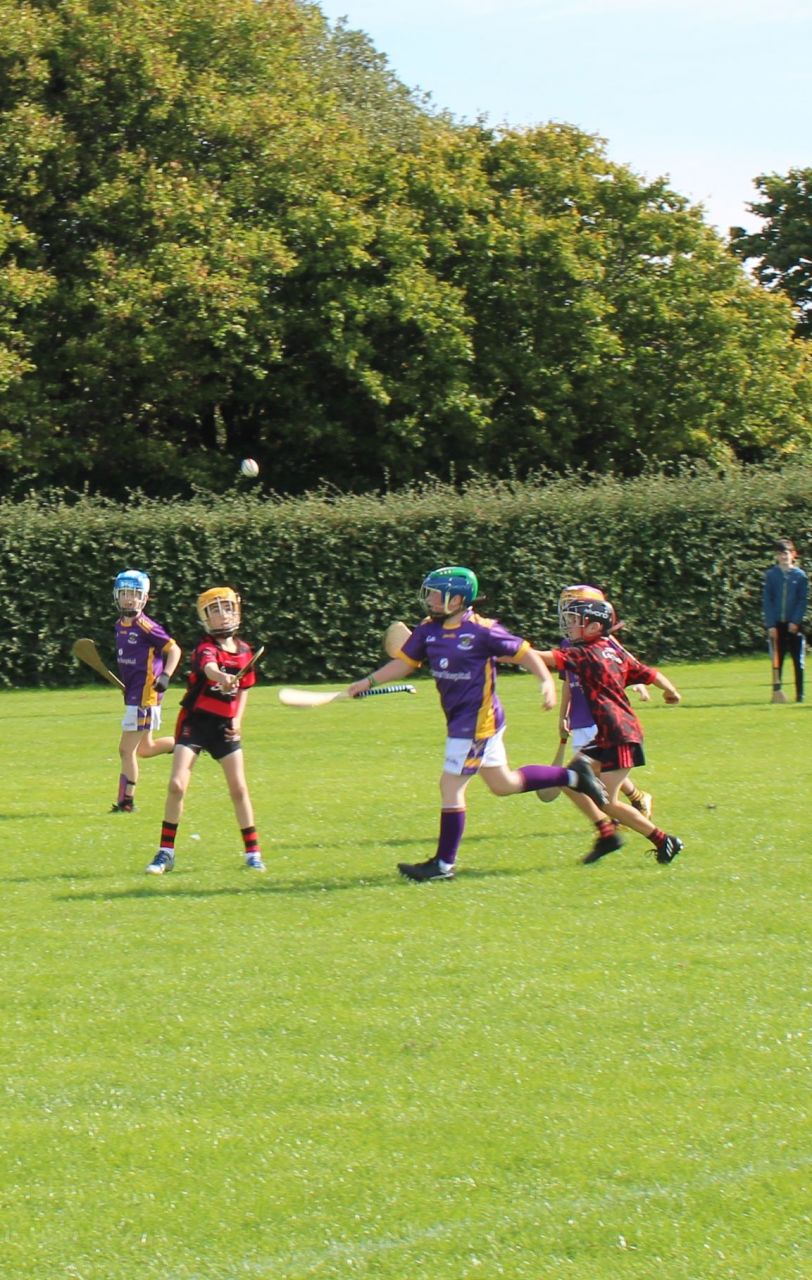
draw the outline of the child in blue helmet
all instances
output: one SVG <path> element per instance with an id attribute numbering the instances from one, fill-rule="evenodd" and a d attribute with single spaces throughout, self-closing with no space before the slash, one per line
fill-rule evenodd
<path id="1" fill-rule="evenodd" d="M 566 787 L 589 794 L 600 806 L 606 798 L 604 789 L 585 760 L 576 757 L 568 767 L 529 765 L 511 771 L 504 748 L 505 715 L 496 693 L 497 662 L 520 665 L 538 678 L 544 710 L 555 707 L 557 690 L 545 663 L 526 640 L 509 632 L 500 623 L 477 614 L 473 607 L 479 590 L 476 575 L 468 568 L 451 566 L 435 570 L 422 581 L 421 601 L 429 613 L 404 642 L 398 654 L 376 671 L 348 686 L 352 698 L 376 685 L 400 679 L 426 662 L 436 684 L 447 725 L 445 756 L 440 782 L 441 806 L 439 839 L 434 857 L 417 864 L 400 863 L 398 869 L 408 880 L 425 881 L 452 878 L 466 820 L 466 788 L 477 773 L 495 795 L 508 795 L 554 787 Z"/>
<path id="2" fill-rule="evenodd" d="M 119 751 L 121 766 L 117 797 L 111 812 L 128 813 L 134 810 L 134 794 L 139 774 L 138 760 L 171 752 L 174 748 L 174 737 L 152 738 L 161 725 L 161 702 L 172 675 L 181 659 L 181 649 L 161 624 L 146 616 L 144 609 L 149 598 L 150 580 L 144 571 L 128 569 L 118 574 L 114 581 L 113 597 L 119 613 L 115 628 L 115 642 L 119 675 L 124 685 L 124 713 Z"/>

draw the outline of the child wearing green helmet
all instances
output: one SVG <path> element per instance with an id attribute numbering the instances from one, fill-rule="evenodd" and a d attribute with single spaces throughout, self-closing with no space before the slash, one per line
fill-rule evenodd
<path id="1" fill-rule="evenodd" d="M 421 583 L 420 599 L 429 614 L 405 640 L 395 657 L 368 676 L 351 683 L 347 691 L 352 698 L 379 684 L 401 679 L 425 663 L 435 681 L 447 725 L 444 761 L 440 781 L 441 805 L 439 838 L 434 856 L 423 862 L 397 864 L 404 877 L 418 882 L 452 879 L 466 820 L 466 789 L 472 777 L 479 775 L 494 795 L 509 795 L 555 787 L 566 787 L 583 792 L 602 805 L 606 793 L 586 761 L 577 756 L 567 767 L 528 764 L 514 771 L 509 768 L 504 743 L 505 715 L 496 691 L 497 662 L 522 666 L 539 680 L 543 710 L 551 710 L 556 704 L 556 686 L 545 663 L 526 640 L 511 633 L 497 621 L 480 616 L 473 607 L 479 593 L 475 572 L 462 566 L 448 566 L 430 572 Z"/>

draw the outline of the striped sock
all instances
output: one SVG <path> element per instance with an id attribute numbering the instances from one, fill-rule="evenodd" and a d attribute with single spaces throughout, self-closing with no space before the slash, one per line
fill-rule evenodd
<path id="1" fill-rule="evenodd" d="M 174 851 L 176 833 L 179 824 L 163 821 L 161 831 L 160 848 L 169 851 Z"/>
<path id="2" fill-rule="evenodd" d="M 260 853 L 257 832 L 255 826 L 250 826 L 245 828 L 241 828 L 241 834 L 243 839 L 245 852 L 246 855 L 256 854 Z"/>

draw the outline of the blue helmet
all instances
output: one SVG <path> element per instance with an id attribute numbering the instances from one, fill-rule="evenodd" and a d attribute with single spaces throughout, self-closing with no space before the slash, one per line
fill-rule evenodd
<path id="1" fill-rule="evenodd" d="M 472 604 L 478 595 L 478 581 L 476 575 L 469 569 L 458 566 L 438 568 L 428 574 L 421 583 L 420 599 L 423 606 L 429 608 L 428 598 L 429 592 L 439 592 L 443 600 L 443 610 L 439 616 L 447 615 L 450 611 L 449 606 L 451 598 L 459 595 L 466 607 Z"/>
<path id="2" fill-rule="evenodd" d="M 125 570 L 117 575 L 114 582 L 113 593 L 114 602 L 124 616 L 134 617 L 143 611 L 148 599 L 150 588 L 150 580 L 147 574 L 139 570 Z M 127 599 L 126 604 L 122 602 L 126 593 Z"/>

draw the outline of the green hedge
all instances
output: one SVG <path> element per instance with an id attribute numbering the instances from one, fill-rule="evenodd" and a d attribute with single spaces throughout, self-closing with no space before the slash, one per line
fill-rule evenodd
<path id="1" fill-rule="evenodd" d="M 200 591 L 221 581 L 235 585 L 243 596 L 245 636 L 269 644 L 263 674 L 272 681 L 343 680 L 369 669 L 380 657 L 380 636 L 389 620 L 417 620 L 416 591 L 425 572 L 444 563 L 465 563 L 476 569 L 486 601 L 481 608 L 542 646 L 555 641 L 557 593 L 569 581 L 589 581 L 604 587 L 626 621 L 628 646 L 651 662 L 749 652 L 763 645 L 760 605 L 761 581 L 777 535 L 793 536 L 802 554 L 812 546 L 812 466 L 798 465 L 781 473 L 757 469 L 642 478 L 631 482 L 562 480 L 540 483 L 475 483 L 461 493 L 439 484 L 412 492 L 372 497 L 319 494 L 291 500 L 239 495 L 171 503 L 135 498 L 126 506 L 74 495 L 33 496 L 20 503 L 0 503 L 0 578 L 8 623 L 0 679 L 4 686 L 52 686 L 85 683 L 89 674 L 69 655 L 72 639 L 91 635 L 111 661 L 114 612 L 111 592 L 114 575 L 124 567 L 143 567 L 153 578 L 152 612 L 188 648 L 199 635 L 193 602 Z"/>

